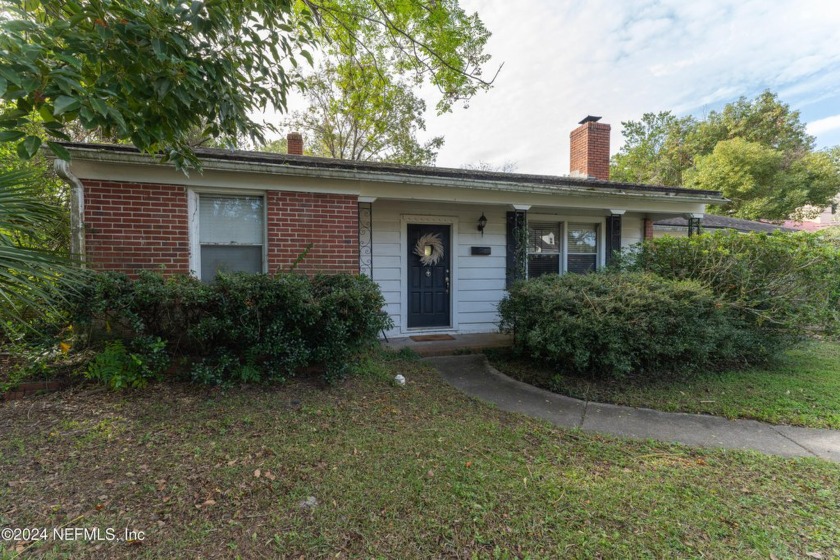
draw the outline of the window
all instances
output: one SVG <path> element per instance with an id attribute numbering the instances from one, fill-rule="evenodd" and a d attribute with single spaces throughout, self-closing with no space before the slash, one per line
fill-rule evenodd
<path id="1" fill-rule="evenodd" d="M 561 233 L 564 229 L 564 223 L 528 222 L 528 277 L 533 278 L 546 274 L 566 272 L 577 273 L 584 273 L 596 270 L 598 261 L 598 224 L 565 224 L 565 248 L 562 244 L 564 239 Z M 565 267 L 561 266 L 565 254 Z"/>
<path id="2" fill-rule="evenodd" d="M 567 268 L 567 272 L 578 273 L 583 273 L 595 271 L 597 266 L 597 226 L 593 224 L 569 224 L 567 238 L 568 247 Z"/>
<path id="3" fill-rule="evenodd" d="M 199 194 L 198 199 L 198 224 L 199 266 L 200 278 L 205 281 L 212 281 L 219 270 L 234 272 L 247 272 L 258 273 L 264 271 L 264 202 L 262 197 L 248 196 L 222 196 Z"/>
<path id="4" fill-rule="evenodd" d="M 528 223 L 528 278 L 534 278 L 546 274 L 552 273 L 556 274 L 560 272 L 561 247 L 560 225 L 556 223 Z"/>

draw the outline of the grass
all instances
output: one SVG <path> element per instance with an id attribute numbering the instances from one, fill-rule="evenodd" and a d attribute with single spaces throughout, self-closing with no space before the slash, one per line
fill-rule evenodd
<path id="1" fill-rule="evenodd" d="M 279 386 L 210 390 L 183 385 L 157 385 L 140 392 L 114 393 L 96 388 L 83 388 L 0 405 L 0 527 L 75 527 L 146 531 L 143 542 L 42 541 L 27 543 L 5 542 L 0 557 L 77 558 L 319 558 L 765 558 L 840 557 L 840 466 L 815 459 L 784 459 L 751 453 L 695 449 L 658 443 L 629 441 L 554 428 L 545 423 L 501 411 L 457 393 L 421 361 L 379 358 L 368 366 L 377 372 L 328 389 L 306 379 Z M 406 387 L 395 387 L 389 379 L 398 372 L 407 377 Z M 318 503 L 313 507 L 302 505 L 312 496 Z"/>
<path id="2" fill-rule="evenodd" d="M 545 363 L 515 357 L 508 351 L 496 351 L 489 354 L 490 361 L 497 369 L 515 378 L 565 395 L 596 402 L 603 402 L 675 412 L 703 413 L 733 418 L 749 418 L 771 423 L 820 428 L 840 429 L 840 342 L 814 342 L 786 353 L 778 364 L 771 367 L 703 374 L 688 379 L 655 381 L 649 379 L 593 380 L 567 375 L 557 375 L 557 371 Z"/>

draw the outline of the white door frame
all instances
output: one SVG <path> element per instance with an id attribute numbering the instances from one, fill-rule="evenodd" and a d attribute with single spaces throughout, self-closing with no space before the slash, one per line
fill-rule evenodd
<path id="1" fill-rule="evenodd" d="M 447 333 L 458 332 L 458 311 L 457 307 L 458 279 L 458 216 L 440 216 L 401 214 L 400 229 L 400 295 L 401 299 L 400 324 L 400 334 L 429 333 Z M 407 328 L 408 304 L 408 272 L 407 265 L 409 250 L 407 236 L 407 224 L 437 224 L 450 226 L 450 325 L 446 327 L 419 327 Z"/>

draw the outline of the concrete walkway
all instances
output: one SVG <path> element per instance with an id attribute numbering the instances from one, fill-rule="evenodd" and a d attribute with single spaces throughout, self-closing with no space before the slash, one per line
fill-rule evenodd
<path id="1" fill-rule="evenodd" d="M 425 360 L 435 366 L 449 383 L 469 395 L 495 404 L 502 409 L 546 420 L 558 426 L 639 439 L 650 439 L 696 446 L 758 451 L 769 454 L 790 457 L 816 457 L 840 463 L 840 431 L 773 425 L 751 420 L 732 420 L 708 415 L 661 412 L 647 409 L 588 402 L 559 395 L 515 380 L 493 369 L 483 355 L 462 355 L 429 358 Z"/>

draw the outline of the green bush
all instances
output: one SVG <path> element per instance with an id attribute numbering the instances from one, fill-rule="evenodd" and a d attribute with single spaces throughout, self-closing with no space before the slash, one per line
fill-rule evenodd
<path id="1" fill-rule="evenodd" d="M 221 274 L 210 284 L 185 276 L 168 276 L 145 272 L 134 281 L 121 274 L 105 273 L 92 275 L 85 297 L 74 310 L 75 321 L 87 327 L 92 338 L 102 333 L 125 340 L 141 335 L 157 337 L 165 341 L 171 354 L 191 357 L 195 363 L 190 378 L 199 383 L 249 382 L 284 379 L 307 366 L 323 365 L 329 381 L 343 376 L 352 355 L 375 343 L 381 330 L 390 327 L 390 319 L 380 311 L 385 302 L 376 284 L 366 277 L 343 274 L 308 277 L 296 274 L 267 275 Z"/>
<path id="2" fill-rule="evenodd" d="M 140 337 L 131 341 L 132 351 L 128 350 L 121 340 L 113 340 L 108 342 L 103 350 L 89 363 L 85 373 L 85 377 L 105 384 L 113 389 L 136 388 L 145 387 L 149 381 L 159 380 L 164 370 L 169 365 L 169 357 L 165 351 L 166 343 L 158 338 Z"/>
<path id="3" fill-rule="evenodd" d="M 743 234 L 732 232 L 719 232 L 684 238 L 662 237 L 645 243 L 627 259 L 625 269 L 648 271 L 667 278 L 696 280 L 713 291 L 744 325 L 773 344 L 789 345 L 808 332 L 837 332 L 840 321 L 840 246 L 827 241 L 823 235 L 805 233 Z"/>
<path id="4" fill-rule="evenodd" d="M 622 377 L 631 374 L 656 374 L 699 371 L 719 363 L 757 358 L 755 344 L 748 343 L 749 333 L 742 333 L 712 292 L 695 281 L 664 279 L 649 273 L 610 272 L 584 275 L 550 275 L 516 283 L 499 306 L 502 329 L 514 332 L 515 349 L 534 358 L 550 361 L 561 372 L 590 376 Z"/>

